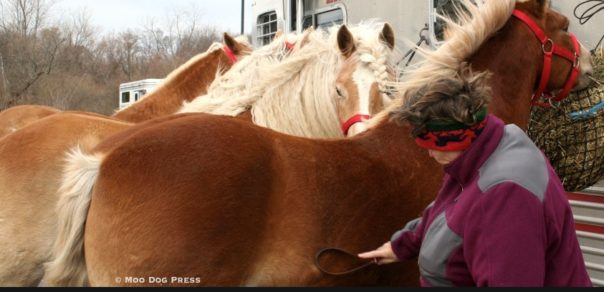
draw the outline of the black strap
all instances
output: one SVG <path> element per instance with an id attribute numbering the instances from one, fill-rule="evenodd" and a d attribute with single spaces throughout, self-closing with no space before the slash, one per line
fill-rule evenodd
<path id="1" fill-rule="evenodd" d="M 342 272 L 332 272 L 327 270 L 320 265 L 320 258 L 324 255 L 328 253 L 337 253 L 342 254 L 349 257 L 353 257 L 358 260 L 357 256 L 344 250 L 335 248 L 328 248 L 320 250 L 316 255 L 315 258 L 315 265 L 322 273 L 333 276 L 342 276 L 351 274 L 366 268 L 377 263 L 375 261 L 370 261 L 360 266 L 353 269 Z"/>

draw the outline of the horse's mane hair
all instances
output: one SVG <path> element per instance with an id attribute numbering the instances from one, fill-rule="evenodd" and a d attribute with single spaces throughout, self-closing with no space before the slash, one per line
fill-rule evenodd
<path id="1" fill-rule="evenodd" d="M 164 80 L 163 80 L 156 86 L 135 103 L 132 103 L 125 107 L 117 110 L 116 109 L 115 113 L 121 112 L 141 101 L 144 97 L 149 96 L 153 93 L 169 85 L 180 74 L 185 70 L 195 64 L 200 60 L 217 51 L 223 48 L 225 46 L 221 43 L 217 42 L 213 42 L 208 49 L 204 52 L 197 55 L 193 57 L 183 64 L 168 74 Z M 248 43 L 247 38 L 238 37 L 237 41 L 244 44 Z"/>
<path id="2" fill-rule="evenodd" d="M 261 73 L 255 77 L 243 77 L 251 85 L 237 94 L 233 94 L 219 98 L 201 98 L 194 108 L 189 107 L 190 111 L 232 116 L 236 116 L 251 109 L 254 124 L 292 135 L 319 138 L 343 137 L 337 116 L 335 100 L 335 85 L 338 71 L 343 58 L 337 44 L 337 27 L 328 32 L 323 30 L 306 31 L 304 35 L 307 39 L 302 47 L 294 51 L 284 60 L 279 63 L 258 64 L 256 70 Z M 389 57 L 387 46 L 380 41 L 376 23 L 363 23 L 349 28 L 355 37 L 358 54 L 360 59 L 371 66 L 381 84 L 386 84 Z"/>
<path id="3" fill-rule="evenodd" d="M 278 62 L 282 59 L 289 53 L 284 45 L 285 35 L 277 38 L 272 42 L 262 47 L 255 50 L 248 56 L 243 58 L 233 65 L 230 70 L 223 74 L 219 71 L 215 80 L 210 86 L 206 95 L 200 96 L 190 102 L 185 102 L 179 113 L 200 112 L 211 113 L 213 108 L 217 105 L 221 104 L 237 96 L 243 96 L 250 91 L 257 81 L 263 78 L 264 71 L 262 69 Z"/>
<path id="4" fill-rule="evenodd" d="M 344 60 L 337 45 L 337 36 L 340 26 L 335 26 L 326 31 L 319 31 L 311 33 L 310 37 L 315 36 L 311 42 L 321 47 L 321 53 L 317 48 L 303 47 L 302 49 L 310 49 L 318 55 L 308 60 L 297 76 L 291 78 L 297 82 L 283 82 L 276 86 L 269 87 L 265 94 L 253 104 L 252 109 L 254 123 L 293 135 L 320 138 L 332 138 L 344 136 L 341 130 L 341 123 L 338 119 L 335 98 L 336 94 L 335 85 L 339 70 Z M 353 25 L 347 26 L 353 35 L 356 48 L 355 56 L 360 60 L 362 65 L 368 66 L 374 73 L 381 88 L 385 87 L 388 76 L 390 50 L 386 44 L 382 43 L 380 36 L 384 24 L 372 20 Z M 268 87 L 274 82 L 268 81 Z M 284 76 L 274 76 L 278 79 Z"/>
<path id="5" fill-rule="evenodd" d="M 215 52 L 224 48 L 225 44 L 218 42 L 213 42 L 206 51 L 197 55 L 193 57 L 183 64 L 168 74 L 164 80 L 163 80 L 156 86 L 136 102 L 132 103 L 125 107 L 121 109 L 116 110 L 115 113 L 118 113 L 125 110 L 134 105 L 138 102 L 142 101 L 145 97 L 150 96 L 155 92 L 160 90 L 164 88 L 174 81 L 181 73 L 209 55 Z M 235 41 L 240 44 L 244 46 L 251 47 L 248 37 L 244 35 L 239 36 L 235 37 Z M 222 72 L 224 68 L 218 68 L 218 72 Z"/>
<path id="6" fill-rule="evenodd" d="M 457 75 L 463 63 L 480 48 L 483 43 L 506 24 L 515 8 L 516 0 L 501 0 L 491 1 L 480 0 L 476 1 L 468 0 L 461 0 L 459 4 L 455 9 L 457 22 L 447 16 L 438 15 L 447 23 L 446 40 L 438 50 L 432 50 L 416 47 L 417 51 L 424 57 L 423 61 L 410 71 L 407 79 L 393 84 L 398 96 L 413 96 L 407 92 L 416 91 L 424 85 L 439 79 L 451 78 Z M 375 127 L 401 107 L 407 106 L 404 98 L 398 98 L 395 102 L 370 121 L 370 127 Z"/>

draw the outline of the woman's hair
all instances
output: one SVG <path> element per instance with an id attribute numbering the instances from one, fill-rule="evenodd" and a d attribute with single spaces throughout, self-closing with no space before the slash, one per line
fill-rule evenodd
<path id="1" fill-rule="evenodd" d="M 399 123 L 409 122 L 414 128 L 412 134 L 416 136 L 424 132 L 428 123 L 461 123 L 469 127 L 477 123 L 477 115 L 483 108 L 487 106 L 491 98 L 491 90 L 487 83 L 488 79 L 491 74 L 487 72 L 478 73 L 474 73 L 468 65 L 463 64 L 460 71 L 455 77 L 436 80 L 427 84 L 416 91 L 410 92 L 405 96 L 405 102 L 403 107 L 398 111 L 391 114 L 391 118 Z"/>

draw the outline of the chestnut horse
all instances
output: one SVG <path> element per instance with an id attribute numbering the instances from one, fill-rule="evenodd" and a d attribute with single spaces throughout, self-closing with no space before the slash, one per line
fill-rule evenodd
<path id="1" fill-rule="evenodd" d="M 122 131 L 131 125 L 100 116 L 71 112 L 64 112 L 39 121 L 5 138 L 0 140 L 0 196 L 3 201 L 0 211 L 0 218 L 10 218 L 4 225 L 0 225 L 0 239 L 2 259 L 1 264 L 0 284 L 15 286 L 31 286 L 37 284 L 41 276 L 40 265 L 48 256 L 48 248 L 56 235 L 56 218 L 52 202 L 56 201 L 56 192 L 60 178 L 63 155 L 67 150 L 78 143 L 83 150 L 88 150 L 109 135 Z M 244 67 L 258 66 L 263 63 L 260 59 L 271 59 L 273 63 L 283 59 L 288 52 L 280 38 L 272 43 L 259 49 L 233 67 L 232 71 L 242 71 Z M 168 116 L 163 118 L 147 122 L 156 123 L 173 117 Z M 39 204 L 23 203 L 27 201 L 44 202 Z M 252 79 L 260 78 L 251 74 L 245 77 Z M 303 40 L 296 47 L 303 46 Z"/>
<path id="2" fill-rule="evenodd" d="M 93 286 L 152 286 L 156 285 L 185 286 L 309 286 L 418 285 L 417 263 L 404 263 L 387 267 L 372 267 L 346 276 L 336 277 L 323 274 L 314 264 L 315 254 L 325 247 L 338 247 L 354 253 L 377 247 L 405 223 L 417 217 L 437 193 L 442 178 L 441 167 L 414 144 L 409 127 L 392 118 L 402 105 L 402 99 L 376 117 L 370 130 L 349 139 L 313 140 L 285 135 L 235 119 L 203 114 L 183 116 L 149 126 L 135 126 L 130 135 L 108 138 L 89 154 L 73 153 L 67 168 L 60 201 L 60 236 L 55 244 L 54 259 L 47 271 L 50 283 L 61 285 L 84 279 L 86 271 Z M 470 16 L 460 18 L 463 24 L 451 26 L 446 44 L 435 52 L 426 52 L 426 61 L 401 88 L 403 96 L 411 94 L 428 80 L 455 75 L 462 62 L 470 62 L 475 69 L 494 71 L 491 82 L 494 95 L 492 113 L 526 128 L 531 97 L 541 73 L 544 61 L 542 45 L 526 25 L 511 15 L 515 8 L 534 19 L 555 44 L 578 55 L 566 31 L 568 20 L 550 8 L 547 1 L 537 0 L 527 1 L 501 0 L 475 4 L 468 0 L 463 2 Z M 570 76 L 575 63 L 582 63 L 581 80 L 588 74 L 589 56 L 584 54 L 581 59 L 570 62 L 554 57 L 551 80 L 547 84 L 548 90 L 563 88 L 566 81 L 558 76 Z M 151 283 L 148 279 L 166 279 L 161 283 Z M 346 62 L 359 62 L 354 57 Z M 333 264 L 345 269 L 334 259 Z"/>
<path id="3" fill-rule="evenodd" d="M 246 37 L 241 37 L 234 39 L 226 33 L 224 33 L 224 45 L 216 43 L 211 46 L 206 53 L 194 57 L 169 74 L 163 82 L 139 101 L 115 113 L 113 117 L 125 121 L 136 123 L 142 122 L 154 118 L 176 113 L 180 108 L 183 102 L 188 102 L 199 96 L 207 93 L 209 87 L 215 79 L 218 74 L 222 74 L 228 70 L 243 57 L 249 55 L 252 50 L 248 43 Z"/>
<path id="4" fill-rule="evenodd" d="M 224 32 L 224 44 L 214 43 L 207 51 L 192 58 L 172 72 L 152 91 L 145 95 L 143 99 L 117 112 L 112 116 L 120 120 L 136 123 L 158 117 L 175 113 L 181 106 L 183 101 L 190 101 L 200 95 L 206 94 L 209 86 L 214 80 L 217 73 L 227 71 L 237 60 L 251 53 L 251 47 L 245 37 L 234 38 Z M 60 110 L 52 107 L 37 105 L 24 105 L 8 108 L 0 113 L 0 138 L 46 116 L 60 112 Z"/>

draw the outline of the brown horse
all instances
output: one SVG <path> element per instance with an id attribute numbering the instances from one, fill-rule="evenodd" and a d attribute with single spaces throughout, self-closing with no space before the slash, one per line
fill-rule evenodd
<path id="1" fill-rule="evenodd" d="M 120 122 L 110 118 L 93 116 L 84 113 L 64 112 L 39 121 L 15 133 L 0 140 L 0 197 L 4 203 L 0 207 L 0 218 L 11 218 L 0 226 L 0 272 L 0 285 L 21 286 L 35 286 L 41 277 L 41 264 L 48 256 L 48 248 L 56 235 L 56 219 L 53 202 L 57 200 L 56 191 L 59 186 L 61 169 L 63 164 L 64 153 L 78 143 L 83 151 L 87 151 L 109 135 L 120 132 L 130 127 L 129 123 Z M 284 57 L 284 44 L 279 39 L 265 48 L 260 48 L 233 67 L 232 70 L 237 71 L 254 64 L 254 59 L 272 59 Z M 150 120 L 147 124 L 156 123 L 174 118 L 167 116 L 160 119 Z M 301 39 L 292 53 L 304 45 L 305 39 Z M 251 79 L 259 78 L 252 75 L 247 76 Z M 127 131 L 126 136 L 133 133 Z"/>
<path id="2" fill-rule="evenodd" d="M 214 80 L 217 74 L 228 70 L 234 62 L 250 53 L 251 49 L 245 37 L 234 38 L 225 32 L 224 37 L 224 44 L 214 43 L 207 51 L 192 58 L 169 74 L 161 84 L 142 99 L 130 106 L 115 113 L 112 117 L 124 121 L 136 123 L 177 112 L 185 101 L 190 101 L 199 96 L 206 94 L 209 86 Z M 0 113 L 0 138 L 46 116 L 60 112 L 60 110 L 52 107 L 37 105 L 25 105 L 8 108 Z"/>
<path id="3" fill-rule="evenodd" d="M 224 45 L 215 44 L 209 48 L 207 52 L 194 57 L 171 73 L 166 78 L 158 87 L 148 94 L 141 100 L 113 115 L 116 119 L 136 123 L 159 117 L 176 113 L 182 106 L 183 102 L 189 102 L 199 96 L 207 94 L 209 87 L 215 79 L 218 74 L 222 74 L 231 68 L 239 59 L 250 54 L 252 50 L 245 38 L 233 39 L 229 34 L 224 33 Z"/>
<path id="4" fill-rule="evenodd" d="M 71 158 L 62 189 L 60 235 L 55 245 L 54 261 L 47 271 L 52 284 L 64 285 L 84 279 L 86 268 L 92 286 L 129 286 L 184 285 L 221 286 L 418 285 L 417 264 L 410 263 L 387 267 L 374 267 L 347 276 L 335 277 L 323 274 L 314 264 L 314 256 L 324 247 L 338 247 L 354 253 L 378 246 L 404 223 L 418 216 L 437 192 L 442 174 L 438 165 L 414 144 L 408 127 L 388 118 L 402 106 L 398 102 L 374 120 L 374 126 L 366 133 L 344 140 L 312 140 L 284 135 L 237 120 L 202 114 L 178 117 L 165 122 L 132 128 L 131 135 L 109 138 L 88 155 L 75 152 Z M 493 71 L 494 106 L 489 110 L 505 120 L 526 127 L 530 98 L 544 63 L 542 46 L 524 23 L 510 16 L 515 7 L 537 21 L 554 43 L 578 54 L 565 31 L 568 22 L 566 18 L 550 9 L 547 1 L 489 1 L 476 7 L 470 0 L 463 2 L 471 16 L 461 18 L 464 24 L 452 26 L 447 43 L 436 52 L 427 52 L 427 62 L 412 75 L 402 94 L 412 94 L 424 82 L 456 73 L 462 62 L 469 61 L 474 68 Z M 574 64 L 555 58 L 552 76 L 570 76 Z M 583 64 L 582 79 L 588 72 L 589 54 L 573 62 Z M 557 77 L 549 81 L 548 89 L 562 88 L 566 82 Z"/>

